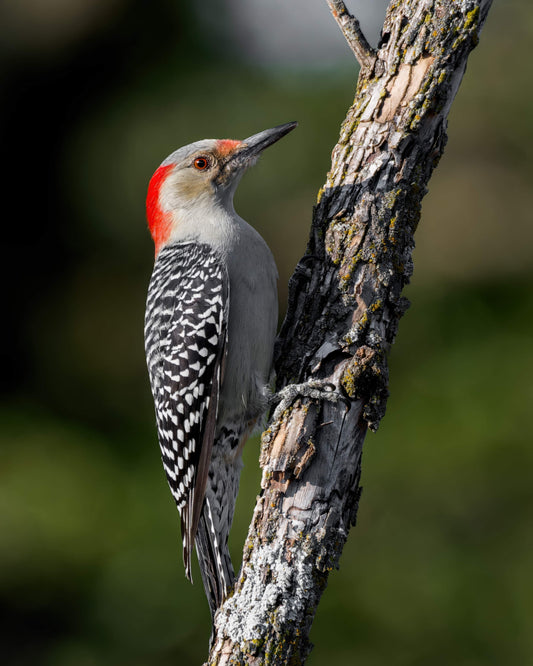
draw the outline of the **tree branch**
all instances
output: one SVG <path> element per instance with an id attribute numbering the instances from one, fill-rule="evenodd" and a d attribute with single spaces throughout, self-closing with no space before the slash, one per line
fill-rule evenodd
<path id="1" fill-rule="evenodd" d="M 348 11 L 343 0 L 326 0 L 333 16 L 340 28 L 347 42 L 362 68 L 372 69 L 376 59 L 376 53 L 370 45 L 361 30 L 358 20 L 352 15 Z"/>
<path id="2" fill-rule="evenodd" d="M 261 460 L 263 478 L 235 591 L 218 612 L 209 664 L 302 664 L 310 651 L 309 631 L 330 571 L 336 567 L 350 527 L 355 524 L 360 493 L 361 453 L 367 428 L 376 429 L 385 411 L 388 388 L 387 355 L 408 302 L 400 295 L 412 272 L 411 254 L 422 201 L 432 172 L 442 154 L 446 140 L 447 116 L 464 72 L 469 53 L 476 44 L 492 0 L 396 0 L 388 7 L 378 57 L 385 67 L 360 70 L 355 100 L 342 126 L 325 184 L 318 194 L 307 251 L 290 281 L 288 310 L 276 348 L 277 387 L 319 379 L 327 382 L 345 395 L 349 404 L 296 398 L 277 424 L 263 434 Z"/>

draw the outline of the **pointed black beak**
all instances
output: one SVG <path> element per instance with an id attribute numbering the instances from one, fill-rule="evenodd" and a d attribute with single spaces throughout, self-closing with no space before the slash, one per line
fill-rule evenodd
<path id="1" fill-rule="evenodd" d="M 251 136 L 243 141 L 241 146 L 233 153 L 228 162 L 231 170 L 242 167 L 246 167 L 254 163 L 262 151 L 269 146 L 276 142 L 291 131 L 297 126 L 298 122 L 289 122 L 263 131 Z"/>
<path id="2" fill-rule="evenodd" d="M 293 121 L 258 133 L 244 140 L 243 151 L 249 151 L 249 155 L 256 155 L 263 151 L 266 148 L 276 142 L 295 128 L 298 123 Z"/>

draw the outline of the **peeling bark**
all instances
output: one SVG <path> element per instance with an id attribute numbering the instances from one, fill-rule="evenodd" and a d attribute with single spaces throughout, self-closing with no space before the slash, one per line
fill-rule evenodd
<path id="1" fill-rule="evenodd" d="M 298 398 L 262 436 L 262 482 L 235 591 L 218 612 L 209 665 L 238 664 L 303 664 L 311 649 L 308 634 L 330 571 L 336 568 L 351 525 L 355 525 L 360 494 L 361 454 L 367 428 L 375 430 L 384 414 L 388 392 L 387 355 L 408 302 L 401 294 L 412 273 L 413 238 L 427 184 L 445 146 L 448 113 L 464 73 L 469 53 L 476 44 L 492 0 L 395 0 L 388 9 L 379 46 L 375 52 L 359 39 L 365 53 L 353 106 L 349 110 L 332 155 L 332 167 L 317 198 L 307 251 L 291 277 L 288 310 L 275 350 L 278 387 L 322 378 L 346 397 L 336 403 Z M 339 11 L 345 3 L 327 1 Z"/>

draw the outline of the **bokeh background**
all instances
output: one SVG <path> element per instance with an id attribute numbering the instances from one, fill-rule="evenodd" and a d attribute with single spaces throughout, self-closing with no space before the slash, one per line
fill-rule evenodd
<path id="1" fill-rule="evenodd" d="M 240 137 L 297 118 L 300 128 L 270 150 L 239 187 L 236 208 L 260 230 L 274 251 L 280 270 L 280 296 L 283 315 L 288 277 L 305 248 L 312 207 L 356 81 L 355 64 L 323 1 L 206 0 L 197 4 L 178 0 L 3 0 L 0 4 L 1 135 L 2 139 L 2 383 L 0 471 L 0 661 L 15 666 L 171 666 L 203 663 L 209 632 L 209 615 L 200 582 L 192 587 L 184 580 L 177 515 L 164 480 L 157 444 L 142 342 L 144 300 L 153 260 L 153 249 L 143 216 L 147 181 L 161 160 L 178 146 L 204 137 Z M 412 302 L 391 355 L 391 398 L 380 431 L 366 440 L 359 521 L 325 593 L 312 632 L 311 666 L 533 665 L 533 515 L 531 414 L 533 410 L 533 265 L 532 188 L 533 92 L 529 84 L 533 7 L 528 0 L 496 1 L 451 112 L 447 150 L 431 181 L 417 237 L 414 278 L 406 293 Z M 237 565 L 259 482 L 257 439 L 249 443 L 231 547 Z M 385 2 L 349 2 L 375 44 Z"/>

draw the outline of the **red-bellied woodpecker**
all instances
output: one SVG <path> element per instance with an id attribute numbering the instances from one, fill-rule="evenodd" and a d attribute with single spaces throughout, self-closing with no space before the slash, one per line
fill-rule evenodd
<path id="1" fill-rule="evenodd" d="M 268 389 L 277 319 L 277 269 L 272 255 L 261 235 L 235 213 L 232 198 L 243 172 L 255 163 L 261 151 L 296 127 L 294 122 L 269 129 L 242 141 L 226 140 L 202 140 L 179 149 L 166 158 L 150 180 L 147 198 L 147 219 L 155 244 L 156 259 L 148 293 L 145 321 L 145 346 L 164 470 L 181 518 L 184 563 L 187 577 L 191 580 L 191 551 L 195 542 L 203 581 L 212 616 L 234 584 L 234 574 L 227 544 L 238 488 L 243 444 L 268 404 Z"/>

